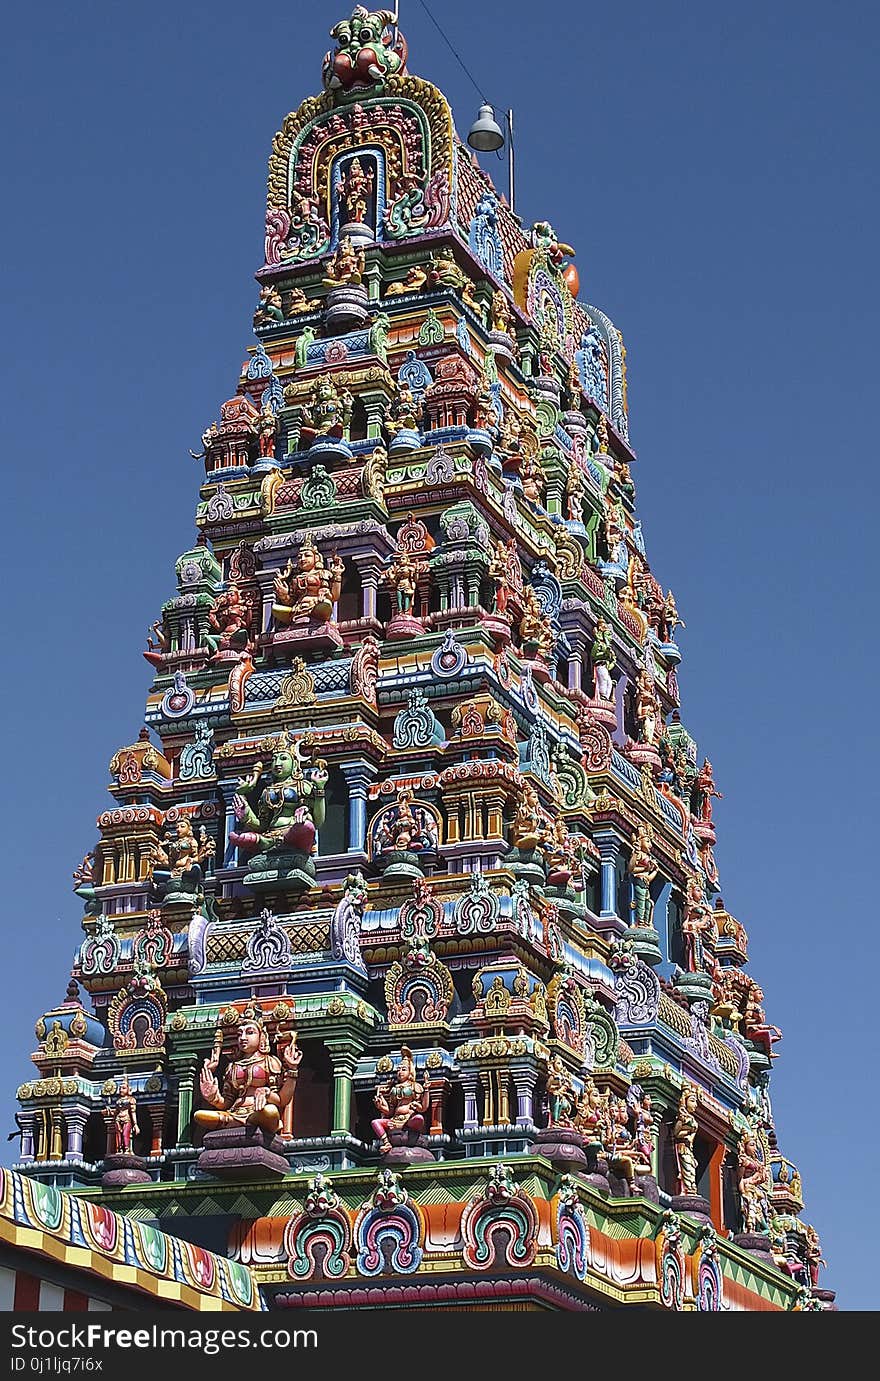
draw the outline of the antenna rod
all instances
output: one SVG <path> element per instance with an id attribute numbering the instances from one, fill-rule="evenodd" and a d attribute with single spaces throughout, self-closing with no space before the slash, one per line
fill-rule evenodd
<path id="1" fill-rule="evenodd" d="M 511 212 L 515 214 L 515 164 L 514 141 L 513 110 L 506 110 L 506 118 L 508 129 L 508 150 L 509 204 Z"/>

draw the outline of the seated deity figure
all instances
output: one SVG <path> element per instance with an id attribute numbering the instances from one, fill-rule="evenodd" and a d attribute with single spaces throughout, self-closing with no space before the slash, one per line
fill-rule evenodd
<path id="1" fill-rule="evenodd" d="M 330 375 L 324 374 L 316 379 L 308 403 L 302 410 L 300 433 L 301 442 L 307 449 L 319 437 L 343 438 L 350 422 L 354 401 L 353 395 L 347 390 L 339 390 Z M 306 359 L 308 347 L 306 343 L 305 348 Z M 299 338 L 301 343 L 306 333 Z"/>
<path id="2" fill-rule="evenodd" d="M 533 785 L 526 780 L 523 784 L 523 795 L 515 813 L 510 832 L 511 846 L 523 852 L 532 851 L 544 841 L 546 832 L 546 824 L 541 812 L 539 798 Z"/>
<path id="3" fill-rule="evenodd" d="M 361 285 L 365 264 L 364 250 L 357 250 L 349 237 L 345 236 L 340 239 L 336 252 L 329 263 L 322 283 L 332 289 L 341 285 Z"/>
<path id="4" fill-rule="evenodd" d="M 578 1100 L 574 1121 L 575 1128 L 592 1147 L 604 1146 L 610 1134 L 610 1114 L 608 1102 L 608 1094 L 601 1093 L 590 1076 L 585 1079 L 584 1089 Z"/>
<path id="5" fill-rule="evenodd" d="M 238 587 L 234 584 L 230 584 L 229 588 L 218 596 L 208 613 L 208 623 L 211 630 L 205 637 L 206 644 L 213 652 L 226 651 L 233 647 L 233 643 L 237 646 L 246 646 L 249 640 L 251 617 L 250 610 Z"/>
<path id="6" fill-rule="evenodd" d="M 529 657 L 536 657 L 546 660 L 552 657 L 555 638 L 551 622 L 545 613 L 533 588 L 527 585 L 523 591 L 522 615 L 520 623 L 520 633 L 524 653 Z"/>
<path id="7" fill-rule="evenodd" d="M 203 825 L 196 838 L 190 818 L 182 815 L 176 822 L 166 824 L 163 841 L 154 843 L 151 850 L 152 881 L 160 898 L 170 901 L 177 897 L 197 898 L 201 896 L 204 874 L 203 865 L 213 859 L 217 847 Z"/>
<path id="8" fill-rule="evenodd" d="M 386 432 L 392 441 L 402 432 L 418 432 L 422 414 L 422 404 L 415 396 L 410 388 L 404 384 L 398 384 L 393 398 L 386 408 L 383 421 Z"/>
<path id="9" fill-rule="evenodd" d="M 386 1155 L 392 1148 L 388 1132 L 404 1130 L 417 1136 L 423 1132 L 425 1127 L 425 1115 L 429 1102 L 428 1089 L 417 1080 L 412 1051 L 408 1046 L 401 1046 L 400 1061 L 394 1075 L 379 1086 L 374 1097 L 374 1103 L 380 1114 L 371 1124 L 374 1132 L 379 1139 L 379 1151 Z"/>
<path id="10" fill-rule="evenodd" d="M 263 762 L 258 762 L 251 774 L 239 781 L 237 794 L 233 797 L 233 807 L 238 826 L 229 836 L 231 843 L 247 853 L 257 851 L 289 851 L 310 855 L 316 851 L 316 835 L 325 818 L 325 789 L 328 778 L 324 759 L 316 759 L 313 766 L 304 768 L 299 742 L 288 738 L 277 743 L 269 772 L 269 780 L 260 795 L 255 809 L 246 798 L 256 789 L 263 774 Z"/>
<path id="11" fill-rule="evenodd" d="M 275 601 L 271 607 L 276 624 L 284 625 L 305 617 L 319 625 L 330 620 L 335 602 L 340 598 L 344 563 L 335 553 L 328 568 L 319 550 L 314 545 L 311 538 L 306 536 L 299 550 L 295 567 L 291 557 L 284 570 L 275 576 Z"/>
<path id="12" fill-rule="evenodd" d="M 298 1069 L 302 1054 L 297 1045 L 295 1033 L 281 1048 L 281 1058 L 270 1053 L 269 1037 L 257 1008 L 249 1008 L 243 1014 L 237 1032 L 237 1053 L 227 1065 L 221 1089 L 217 1077 L 222 1045 L 222 1033 L 217 1031 L 211 1055 L 204 1060 L 199 1082 L 202 1096 L 211 1107 L 196 1111 L 193 1118 L 197 1125 L 209 1130 L 240 1126 L 257 1127 L 271 1135 L 278 1132 L 284 1110 L 293 1099 Z"/>
<path id="13" fill-rule="evenodd" d="M 767 1024 L 763 1005 L 764 996 L 763 991 L 757 984 L 753 984 L 750 989 L 743 1017 L 743 1033 L 747 1039 L 763 1047 L 768 1059 L 776 1058 L 771 1046 L 782 1038 L 782 1032 L 778 1027 Z"/>

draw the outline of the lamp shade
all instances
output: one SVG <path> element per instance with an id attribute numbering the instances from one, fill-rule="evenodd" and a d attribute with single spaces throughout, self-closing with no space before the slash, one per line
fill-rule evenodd
<path id="1" fill-rule="evenodd" d="M 485 104 L 480 107 L 477 118 L 467 134 L 467 142 L 469 146 L 480 152 L 486 152 L 495 151 L 503 147 L 505 140 L 504 133 L 496 121 L 493 108 L 489 104 Z"/>

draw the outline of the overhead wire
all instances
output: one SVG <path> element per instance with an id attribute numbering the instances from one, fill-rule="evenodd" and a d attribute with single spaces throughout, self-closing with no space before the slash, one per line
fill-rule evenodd
<path id="1" fill-rule="evenodd" d="M 421 7 L 436 29 L 476 91 L 482 102 L 489 104 L 484 92 L 436 18 L 424 0 L 419 0 Z"/>

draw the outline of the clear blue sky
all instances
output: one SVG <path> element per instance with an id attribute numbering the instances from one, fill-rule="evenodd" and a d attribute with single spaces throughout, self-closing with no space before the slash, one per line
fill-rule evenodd
<path id="1" fill-rule="evenodd" d="M 654 571 L 675 590 L 684 620 L 683 718 L 713 762 L 724 800 L 716 806 L 724 900 L 751 932 L 752 969 L 765 986 L 769 1019 L 785 1029 L 772 1090 L 781 1146 L 804 1173 L 808 1219 L 819 1227 L 842 1308 L 875 1308 L 877 1072 L 868 1022 L 877 987 L 877 817 L 876 440 L 868 393 L 877 375 L 877 8 L 867 3 L 761 2 L 526 5 L 519 0 L 432 0 L 437 14 L 492 100 L 516 108 L 519 210 L 527 223 L 545 216 L 577 251 L 583 296 L 611 314 L 628 343 L 630 413 L 641 515 Z M 1 238 L 4 531 L 0 545 L 7 613 L 3 702 L 5 826 L 4 1011 L 0 1098 L 11 1130 L 14 1087 L 28 1075 L 34 1018 L 64 994 L 82 908 L 69 889 L 70 870 L 94 843 L 112 751 L 137 737 L 149 673 L 141 655 L 147 627 L 173 589 L 173 559 L 190 544 L 199 468 L 186 453 L 235 386 L 257 293 L 251 274 L 261 261 L 265 171 L 272 136 L 286 112 L 317 90 L 329 26 L 348 12 L 345 0 L 251 9 L 227 0 L 153 0 L 149 6 L 54 1 L 8 8 L 0 54 L 0 96 L 5 134 Z M 401 0 L 413 71 L 443 86 L 465 131 L 478 99 L 416 0 Z"/>

